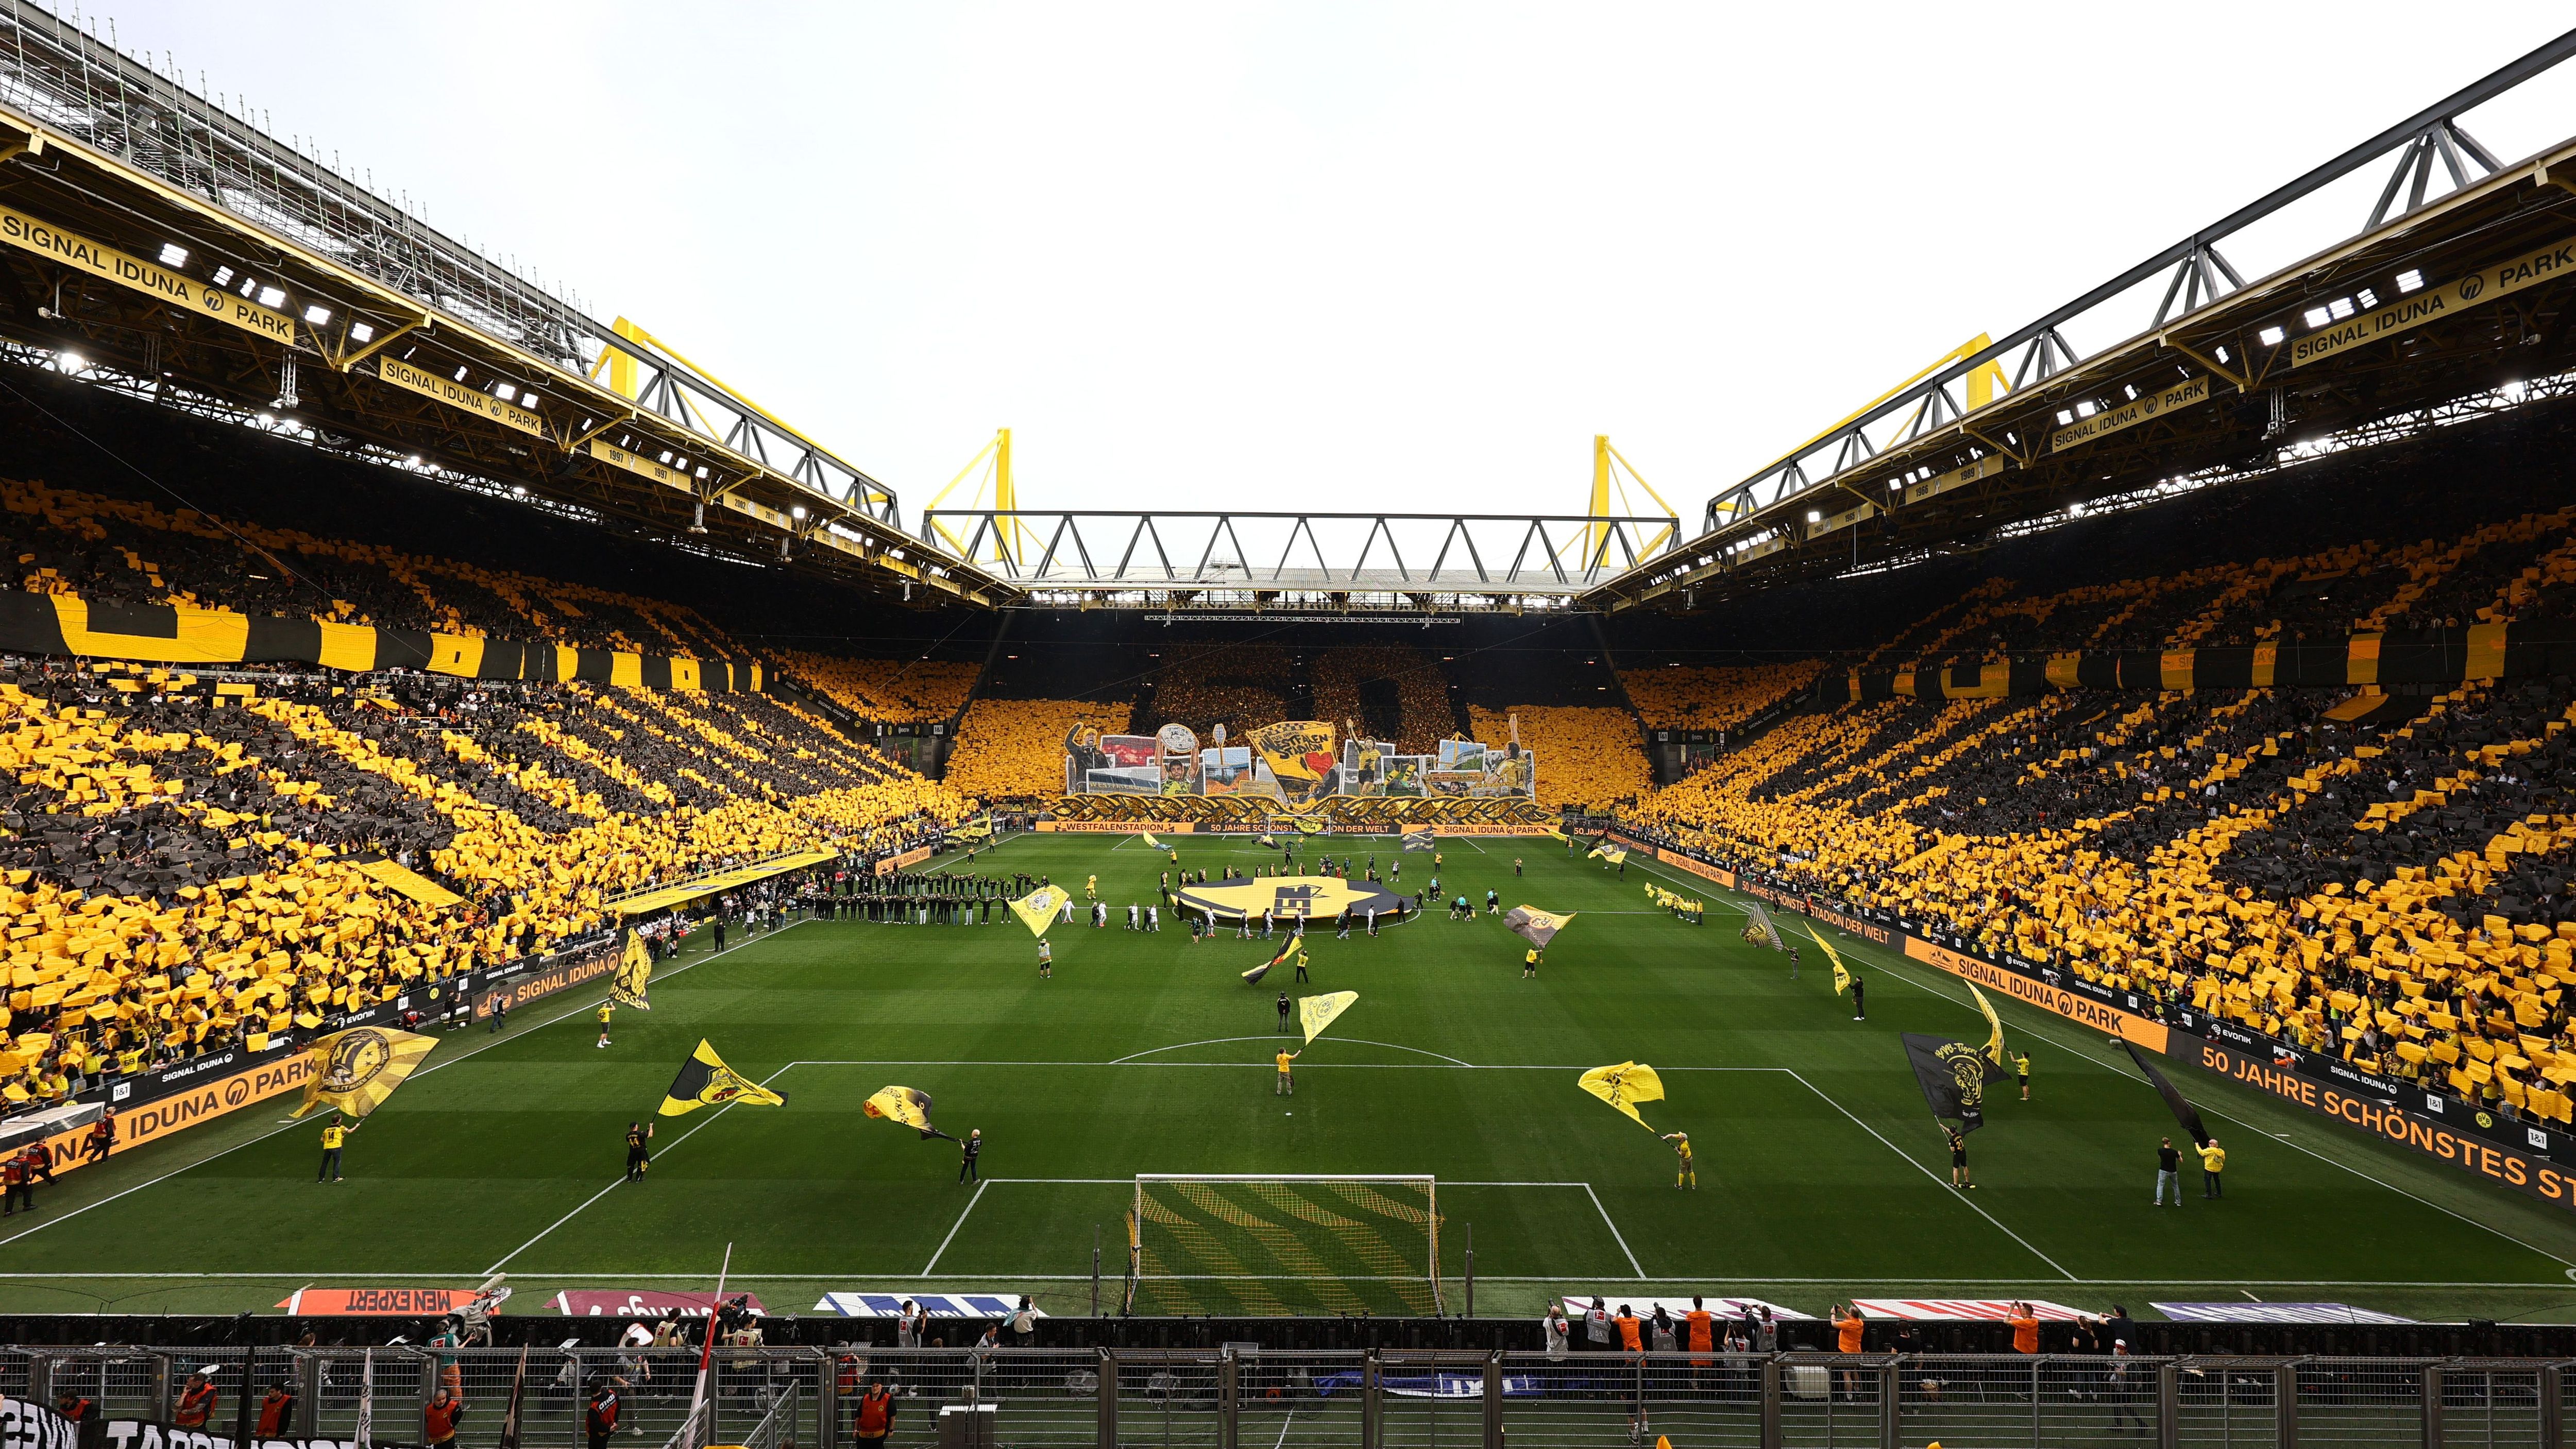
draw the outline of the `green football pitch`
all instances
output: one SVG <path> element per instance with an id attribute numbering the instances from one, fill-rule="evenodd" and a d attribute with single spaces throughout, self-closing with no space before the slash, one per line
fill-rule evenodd
<path id="1" fill-rule="evenodd" d="M 1442 884 L 1479 904 L 1472 923 L 1430 914 L 1369 939 L 1311 935 L 1312 984 L 1240 981 L 1271 949 L 1224 932 L 1199 945 L 1168 913 L 1158 935 L 1123 930 L 1125 902 L 1153 900 L 1163 856 L 1131 839 L 1017 836 L 984 855 L 983 868 L 1098 881 L 1113 922 L 1054 926 L 1054 978 L 1041 981 L 1026 928 L 809 922 L 663 965 L 650 1012 L 620 1011 L 612 1047 L 596 1048 L 587 994 L 525 1010 L 507 1033 L 457 1032 L 349 1143 L 346 1183 L 317 1185 L 318 1127 L 273 1102 L 127 1154 L 40 1191 L 41 1215 L 0 1222 L 0 1307 L 13 1311 L 267 1311 L 298 1286 L 468 1286 L 506 1270 L 524 1311 L 561 1288 L 707 1287 L 730 1244 L 733 1280 L 781 1312 L 810 1312 L 827 1291 L 1026 1290 L 1055 1315 L 1089 1312 L 1098 1243 L 1105 1307 L 1116 1308 L 1136 1174 L 1427 1174 L 1437 1179 L 1444 1304 L 1459 1312 L 1471 1233 L 1479 1314 L 1531 1314 L 1557 1292 L 1757 1297 L 1812 1314 L 1847 1297 L 2040 1297 L 2083 1308 L 2182 1300 L 2339 1301 L 2420 1318 L 2576 1318 L 2576 1226 L 2563 1214 L 2223 1083 L 2178 1073 L 2230 1150 L 2225 1200 L 2151 1207 L 2155 1147 L 2173 1120 L 2115 1047 L 2071 1023 L 1999 1001 L 2013 1043 L 2035 1059 L 2033 1102 L 1999 1086 L 1973 1145 L 1976 1191 L 1949 1187 L 1947 1153 L 1897 1041 L 1906 1030 L 1983 1039 L 1963 984 L 1854 940 L 1835 942 L 1868 982 L 1869 1020 L 1854 1021 L 1813 944 L 1795 980 L 1787 956 L 1743 942 L 1741 909 L 1706 883 L 1632 859 L 1623 879 L 1545 839 L 1446 840 Z M 1418 1286 L 1362 1271 L 1343 1281 L 1177 1279 L 1151 1284 L 1139 1310 L 1402 1309 Z M 736 1106 L 662 1120 L 647 1181 L 621 1182 L 626 1123 L 647 1118 L 701 1036 L 740 1072 L 788 1094 L 784 1108 Z M 1670 1095 L 1643 1108 L 1656 1131 L 1687 1130 L 1698 1151 L 1698 1189 L 1677 1190 L 1671 1149 L 1576 1086 L 1583 1069 L 1632 1059 L 1659 1067 Z M 1279 988 L 1360 998 L 1297 1062 L 1294 1097 L 1273 1094 Z M 931 1093 L 942 1129 L 985 1133 L 981 1185 L 959 1184 L 957 1148 L 861 1113 L 867 1095 L 891 1083 Z M 1481 908 L 1488 887 L 1503 901 L 1577 913 L 1534 980 L 1521 976 L 1522 943 Z M 1178 838 L 1183 864 L 1224 871 L 1279 859 L 1249 839 Z M 1710 900 L 1707 924 L 1686 925 L 1645 898 L 1649 881 Z M 1400 857 L 1383 837 L 1324 843 L 1386 866 Z M 1254 1216 L 1240 1228 L 1250 1249 L 1305 1230 Z M 1427 882 L 1431 856 L 1402 854 L 1404 888 Z"/>

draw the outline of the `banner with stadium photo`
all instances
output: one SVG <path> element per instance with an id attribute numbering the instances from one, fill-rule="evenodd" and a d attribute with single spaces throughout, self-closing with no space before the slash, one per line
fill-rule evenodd
<path id="1" fill-rule="evenodd" d="M 1435 769 L 1423 772 L 1421 777 L 1424 783 L 1423 794 L 1436 797 L 1464 798 L 1473 795 L 1484 782 L 1484 775 L 1481 767 L 1462 770 Z M 1477 758 L 1480 766 L 1483 757 L 1480 752 Z"/>
<path id="2" fill-rule="evenodd" d="M 1463 739 L 1445 739 L 1438 742 L 1435 769 L 1441 772 L 1470 772 L 1481 775 L 1483 758 L 1489 748 L 1481 742 Z"/>
<path id="3" fill-rule="evenodd" d="M 1210 796 L 1235 795 L 1255 795 L 1275 799 L 1280 797 L 1276 782 L 1257 764 L 1250 746 L 1212 746 L 1199 752 L 1199 776 L 1201 793 Z"/>
<path id="4" fill-rule="evenodd" d="M 1157 741 L 1151 736 L 1101 735 L 1092 746 L 1093 760 L 1083 770 L 1083 794 L 1156 794 L 1162 791 L 1163 778 Z"/>

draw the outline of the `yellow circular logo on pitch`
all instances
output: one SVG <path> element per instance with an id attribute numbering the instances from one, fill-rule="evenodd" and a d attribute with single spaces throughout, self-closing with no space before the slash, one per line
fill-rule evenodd
<path id="1" fill-rule="evenodd" d="M 1227 916 L 1258 916 L 1266 909 L 1277 917 L 1333 918 L 1346 909 L 1357 917 L 1372 910 L 1389 915 L 1410 902 L 1380 884 L 1321 876 L 1247 879 L 1233 878 L 1180 890 L 1177 898 L 1181 906 Z"/>

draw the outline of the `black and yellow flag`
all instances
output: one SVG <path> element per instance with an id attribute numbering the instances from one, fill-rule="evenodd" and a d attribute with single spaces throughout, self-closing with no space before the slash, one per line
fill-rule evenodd
<path id="1" fill-rule="evenodd" d="M 302 1102 L 294 1115 L 299 1117 L 319 1106 L 331 1107 L 350 1119 L 363 1118 L 382 1103 L 436 1045 L 433 1037 L 382 1028 L 356 1028 L 320 1037 L 307 1050 L 311 1064 Z"/>
<path id="2" fill-rule="evenodd" d="M 1356 991 L 1342 991 L 1298 999 L 1297 1007 L 1305 1041 L 1309 1044 L 1353 1004 L 1359 999 Z"/>
<path id="3" fill-rule="evenodd" d="M 1745 905 L 1748 920 L 1742 934 L 1746 942 L 1778 950 L 1787 947 L 1763 906 L 1757 902 L 1747 901 Z"/>
<path id="4" fill-rule="evenodd" d="M 930 1119 L 932 1099 L 930 1095 L 917 1089 L 898 1085 L 887 1085 L 871 1095 L 862 1106 L 867 1117 L 889 1120 L 915 1128 L 923 1139 L 940 1138 L 952 1141 L 958 1140 L 934 1128 Z"/>
<path id="5" fill-rule="evenodd" d="M 1509 930 L 1529 941 L 1533 947 L 1544 949 L 1558 932 L 1575 917 L 1576 913 L 1554 913 L 1526 905 L 1515 907 L 1505 914 L 1504 923 Z"/>
<path id="6" fill-rule="evenodd" d="M 611 1001 L 641 1010 L 651 1010 L 646 990 L 653 971 L 651 953 L 640 933 L 631 929 L 627 933 L 622 960 L 613 977 L 608 994 Z"/>
<path id="7" fill-rule="evenodd" d="M 1302 928 L 1289 934 L 1272 958 L 1240 974 L 1247 984 L 1259 984 L 1270 970 L 1280 965 L 1301 949 L 1303 944 Z"/>
<path id="8" fill-rule="evenodd" d="M 2196 1109 L 2161 1072 L 2147 1061 L 2134 1044 L 2123 1037 L 2121 1044 L 2171 1110 L 2179 1124 L 2197 1146 L 2207 1146 L 2211 1139 Z"/>
<path id="9" fill-rule="evenodd" d="M 1649 1129 L 1634 1104 L 1645 1101 L 1664 1100 L 1665 1092 L 1658 1073 L 1649 1065 L 1631 1061 L 1592 1069 L 1580 1074 L 1578 1086 Z"/>
<path id="10" fill-rule="evenodd" d="M 1814 943 L 1823 951 L 1832 967 L 1833 990 L 1837 996 L 1845 994 L 1853 978 L 1834 948 L 1824 937 L 1810 926 L 1806 932 Z"/>
<path id="11" fill-rule="evenodd" d="M 1008 903 L 1009 910 L 1037 936 L 1042 938 L 1070 897 L 1064 889 L 1050 884 L 1022 898 Z"/>
<path id="12" fill-rule="evenodd" d="M 1904 1033 L 1901 1040 L 1935 1118 L 1957 1120 L 1962 1134 L 1983 1126 L 1982 1095 L 1985 1084 L 2001 1078 L 2004 1073 L 1975 1046 L 1921 1034 Z"/>
<path id="13" fill-rule="evenodd" d="M 1973 983 L 1969 983 L 1968 988 L 1990 1028 L 1989 1040 L 1983 1050 L 1986 1056 L 2000 1069 L 2006 1062 L 2003 1028 L 1998 1016 L 1988 1000 Z"/>
<path id="14" fill-rule="evenodd" d="M 787 1097 L 739 1076 L 723 1063 L 709 1042 L 703 1039 L 682 1066 L 658 1111 L 660 1116 L 680 1116 L 706 1106 L 736 1104 L 759 1106 L 785 1105 Z"/>

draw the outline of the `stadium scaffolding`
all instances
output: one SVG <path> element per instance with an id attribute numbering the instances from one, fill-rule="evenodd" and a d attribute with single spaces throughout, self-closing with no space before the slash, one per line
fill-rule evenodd
<path id="1" fill-rule="evenodd" d="M 1491 515 L 1451 513 L 950 509 L 926 508 L 918 535 L 926 542 L 946 538 L 963 558 L 991 553 L 987 566 L 1041 604 L 1197 614 L 1211 610 L 1324 608 L 1393 614 L 1560 609 L 1585 590 L 1655 557 L 1679 535 L 1679 519 L 1671 515 Z"/>

